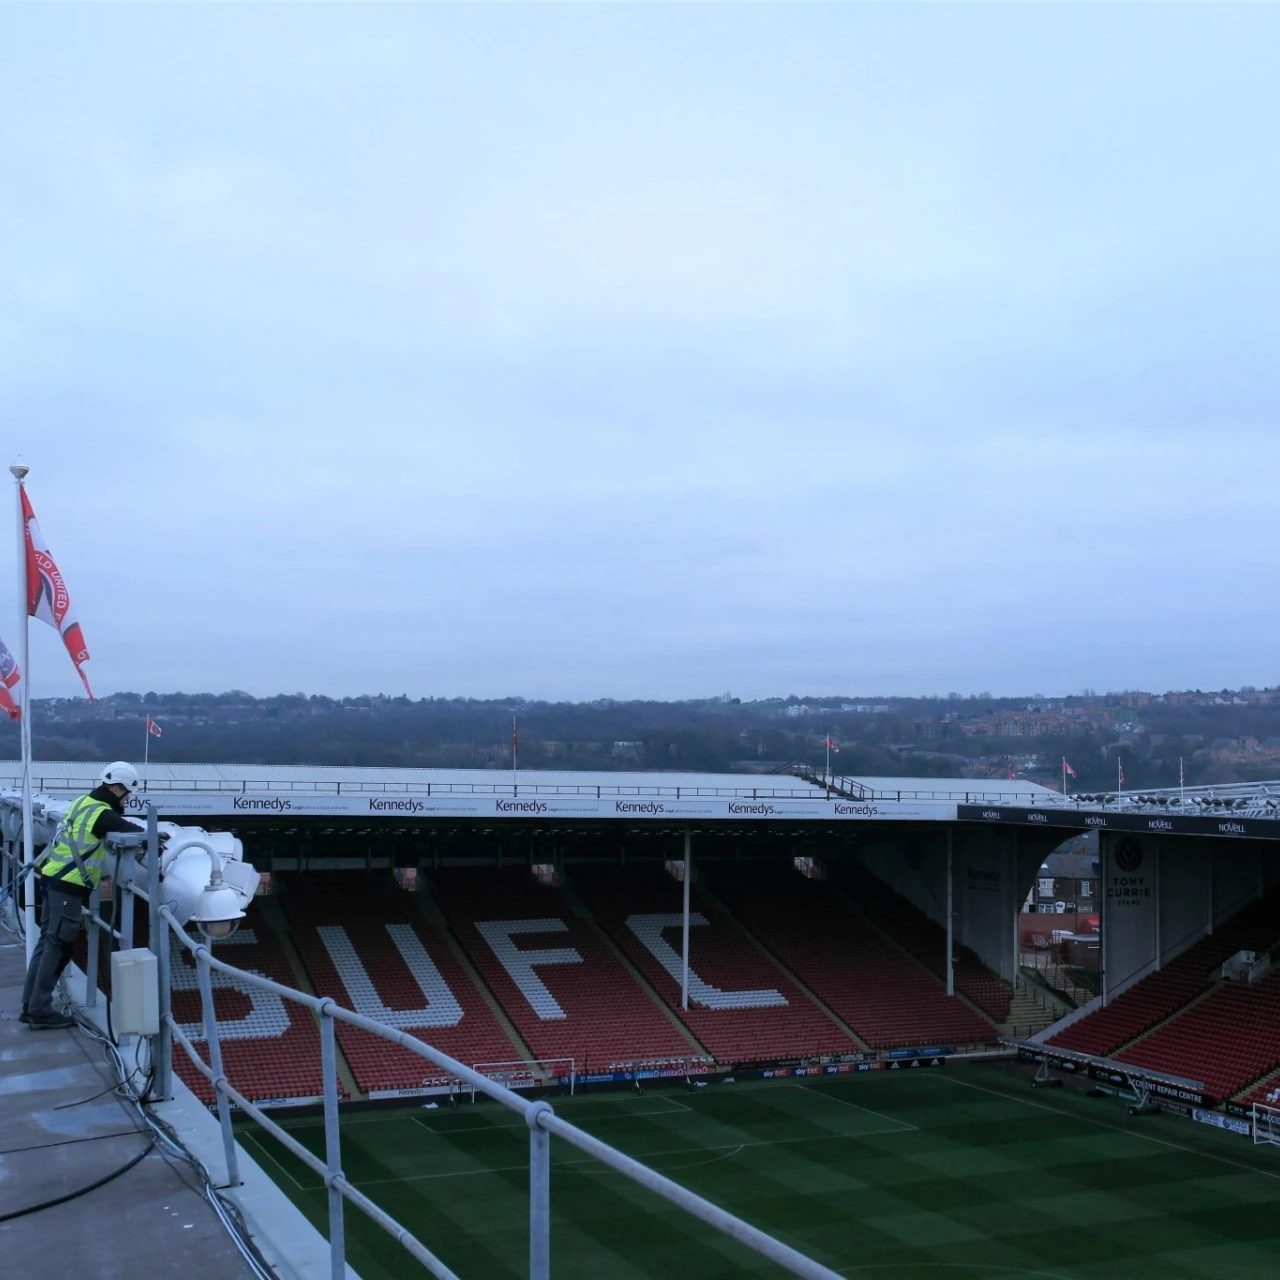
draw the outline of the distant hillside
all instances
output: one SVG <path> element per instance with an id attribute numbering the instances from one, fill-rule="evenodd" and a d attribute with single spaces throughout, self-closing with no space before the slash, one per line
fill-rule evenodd
<path id="1" fill-rule="evenodd" d="M 1189 784 L 1280 776 L 1280 695 L 1271 689 L 1207 693 L 1082 695 L 1066 699 L 963 697 L 921 699 L 881 696 L 792 697 L 745 703 L 730 697 L 672 703 L 601 700 L 589 703 L 548 703 L 512 698 L 492 701 L 374 696 L 340 699 L 301 694 L 256 698 L 246 694 L 118 694 L 98 700 L 37 700 L 33 713 L 34 748 L 40 760 L 140 758 L 148 716 L 160 724 L 164 736 L 150 740 L 153 759 L 169 761 L 510 768 L 514 714 L 522 768 L 769 771 L 796 761 L 823 768 L 828 733 L 839 750 L 830 759 L 836 772 L 981 777 L 1014 774 L 1058 785 L 1064 756 L 1079 775 L 1072 789 L 1114 788 L 1118 752 L 1131 788 L 1177 785 L 1180 760 Z M 16 725 L 0 724 L 0 755 L 18 754 Z"/>

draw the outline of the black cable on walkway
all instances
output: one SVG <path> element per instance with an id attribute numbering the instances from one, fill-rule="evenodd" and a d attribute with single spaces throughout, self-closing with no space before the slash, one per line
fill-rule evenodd
<path id="1" fill-rule="evenodd" d="M 145 1147 L 126 1163 L 90 1184 L 61 1196 L 0 1215 L 0 1223 L 2 1223 L 66 1203 L 89 1193 L 111 1182 L 126 1173 L 138 1164 L 149 1154 L 156 1144 L 156 1139 L 152 1136 Z"/>

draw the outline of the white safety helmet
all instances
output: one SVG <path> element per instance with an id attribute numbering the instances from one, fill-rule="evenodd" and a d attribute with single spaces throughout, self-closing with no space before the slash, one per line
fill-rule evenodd
<path id="1" fill-rule="evenodd" d="M 105 768 L 101 775 L 101 783 L 105 785 L 120 785 L 124 787 L 131 793 L 137 790 L 139 781 L 137 772 L 133 765 L 124 761 L 114 761 Z"/>

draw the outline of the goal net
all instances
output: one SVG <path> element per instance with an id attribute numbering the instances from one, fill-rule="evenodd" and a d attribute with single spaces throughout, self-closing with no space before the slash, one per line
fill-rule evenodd
<path id="1" fill-rule="evenodd" d="M 1261 1104 L 1254 1104 L 1251 1116 L 1251 1127 L 1252 1137 L 1255 1145 L 1266 1144 L 1280 1146 L 1280 1108 Z"/>
<path id="2" fill-rule="evenodd" d="M 473 1064 L 472 1070 L 485 1077 L 512 1090 L 551 1087 L 566 1082 L 571 1095 L 575 1092 L 576 1078 L 576 1067 L 574 1058 L 509 1061 Z M 475 1101 L 476 1089 L 472 1086 L 463 1086 L 471 1101 Z"/>

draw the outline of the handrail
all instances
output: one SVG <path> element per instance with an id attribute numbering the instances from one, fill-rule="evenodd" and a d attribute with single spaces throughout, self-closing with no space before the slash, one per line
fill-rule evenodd
<path id="1" fill-rule="evenodd" d="M 158 886 L 159 843 L 155 806 L 148 806 L 147 865 L 120 866 L 121 919 L 107 923 L 91 900 L 84 913 L 91 930 L 105 931 L 128 948 L 134 942 L 134 896 L 148 902 L 152 923 L 147 943 L 157 954 L 160 991 L 160 1032 L 151 1038 L 157 1098 L 167 1097 L 172 1045 L 176 1042 L 213 1090 L 223 1146 L 226 1189 L 240 1185 L 239 1153 L 232 1126 L 232 1104 L 322 1178 L 328 1195 L 331 1280 L 346 1278 L 344 1204 L 348 1202 L 383 1230 L 439 1280 L 461 1280 L 428 1246 L 351 1183 L 342 1172 L 335 1026 L 344 1022 L 426 1060 L 456 1079 L 522 1116 L 530 1130 L 530 1280 L 550 1280 L 550 1139 L 553 1134 L 789 1272 L 806 1280 L 842 1280 L 835 1272 L 684 1187 L 618 1151 L 560 1117 L 546 1100 L 530 1100 L 415 1037 L 345 1008 L 331 998 L 313 996 L 219 960 L 209 947 L 188 935 L 170 909 L 135 882 L 139 869 L 148 872 L 151 887 Z M 325 1159 L 314 1155 L 231 1083 L 224 1074 L 211 975 L 216 971 L 232 976 L 237 984 L 262 990 L 311 1011 L 320 1021 L 325 1138 Z M 189 951 L 196 965 L 208 1062 L 170 1008 L 170 939 Z M 89 948 L 86 1002 L 95 1002 L 97 945 Z M 127 845 L 121 857 L 132 855 L 139 837 L 107 837 L 107 844 Z M 14 856 L 7 838 L 0 847 L 0 868 L 8 866 Z"/>
<path id="2" fill-rule="evenodd" d="M 211 1083 L 218 1101 L 229 1180 L 236 1180 L 236 1159 L 228 1101 L 232 1102 L 324 1178 L 330 1197 L 331 1238 L 341 1238 L 341 1200 L 346 1199 L 366 1213 L 441 1280 L 457 1280 L 454 1273 L 424 1245 L 359 1192 L 341 1173 L 338 1142 L 336 1056 L 333 1045 L 335 1022 L 343 1022 L 427 1060 L 451 1076 L 522 1116 L 530 1130 L 530 1280 L 547 1280 L 550 1274 L 550 1134 L 557 1136 L 797 1276 L 813 1280 L 838 1280 L 838 1274 L 558 1117 L 548 1102 L 529 1100 L 417 1038 L 338 1005 L 332 998 L 312 996 L 218 960 L 207 945 L 198 943 L 185 932 L 168 907 L 160 907 L 159 916 L 171 934 L 196 960 L 211 1062 L 207 1066 L 170 1011 L 164 1017 L 168 1031 Z M 312 1011 L 321 1021 L 323 1088 L 326 1117 L 326 1160 L 322 1163 L 229 1084 L 222 1072 L 210 975 L 215 970 L 233 976 L 239 984 L 266 991 Z M 334 1280 L 346 1274 L 335 1259 Z"/>

